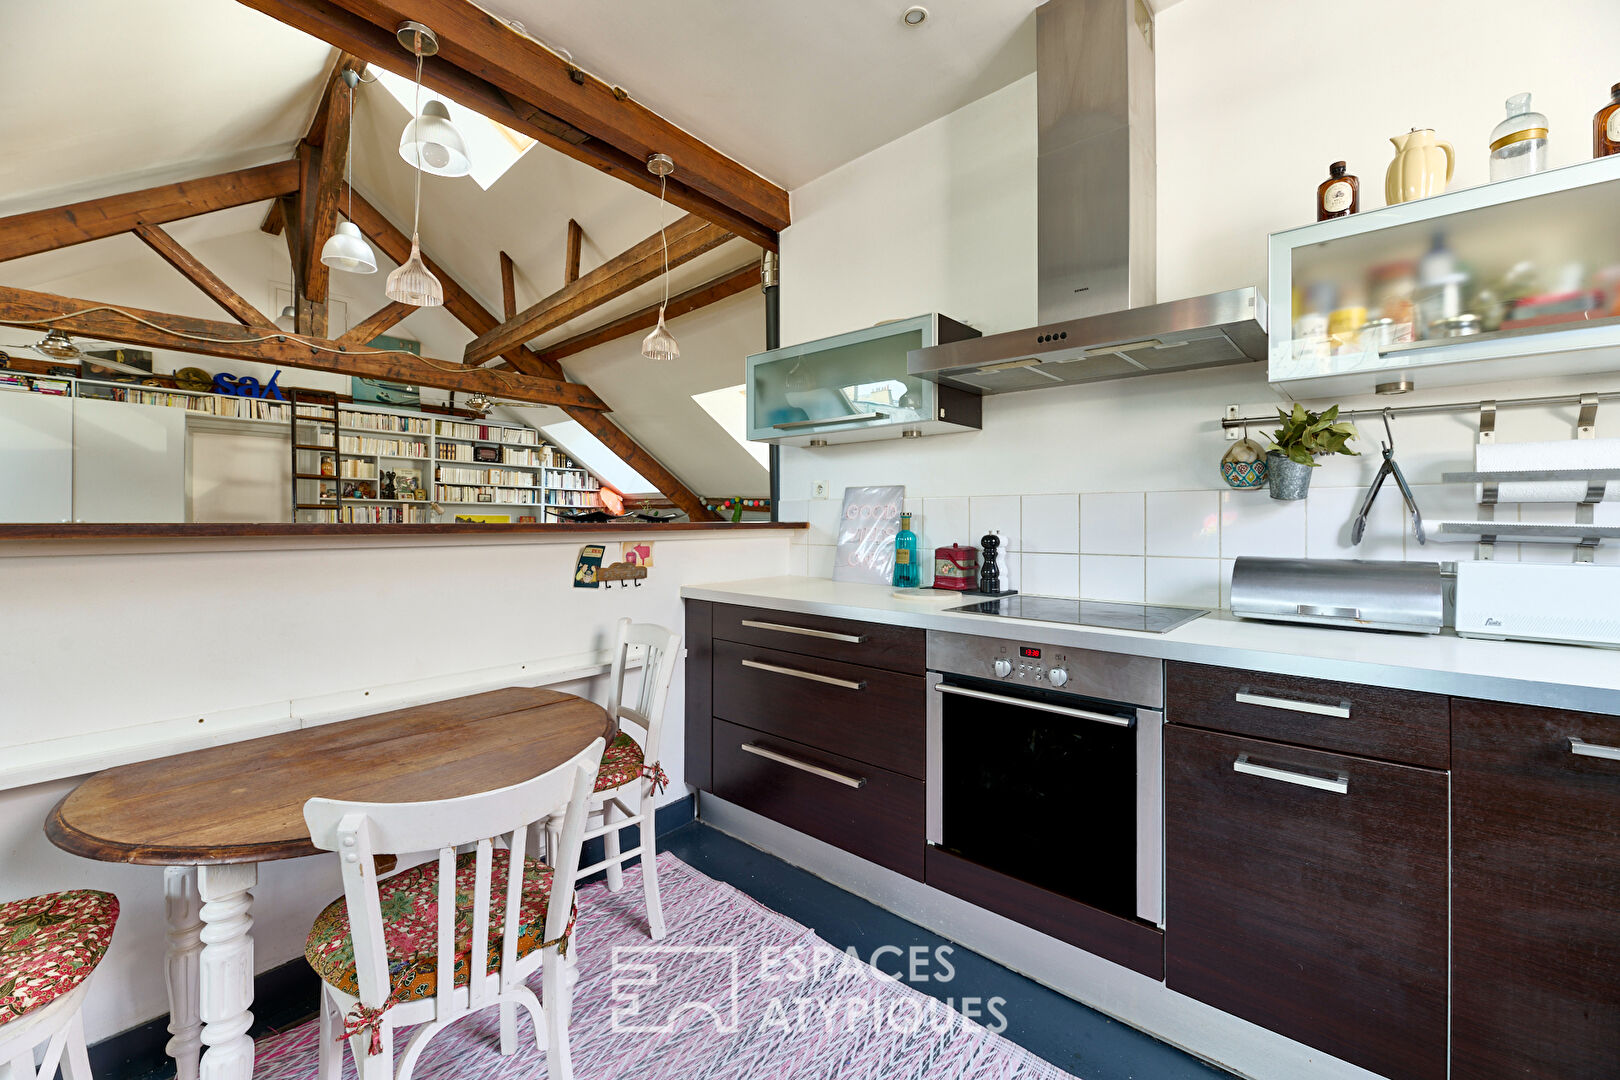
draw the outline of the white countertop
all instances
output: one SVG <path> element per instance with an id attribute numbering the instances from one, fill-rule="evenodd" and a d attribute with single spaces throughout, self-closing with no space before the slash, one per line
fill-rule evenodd
<path id="1" fill-rule="evenodd" d="M 752 606 L 934 630 L 1012 638 L 1041 643 L 1540 706 L 1620 714 L 1620 651 L 1588 647 L 1462 638 L 1449 631 L 1436 635 L 1382 633 L 1238 619 L 1225 612 L 1211 613 L 1164 634 L 1094 628 L 947 611 L 971 601 L 934 590 L 920 590 L 915 598 L 899 598 L 891 587 L 842 583 L 821 578 L 785 576 L 682 587 L 683 598 Z"/>

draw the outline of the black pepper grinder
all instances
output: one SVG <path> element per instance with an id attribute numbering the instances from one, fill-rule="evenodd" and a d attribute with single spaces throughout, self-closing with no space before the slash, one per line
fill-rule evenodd
<path id="1" fill-rule="evenodd" d="M 997 551 L 1001 543 L 1001 538 L 992 532 L 983 536 L 980 541 L 982 556 L 979 583 L 979 592 L 986 595 L 998 595 L 1001 591 L 1001 583 L 1000 570 L 997 564 Z"/>

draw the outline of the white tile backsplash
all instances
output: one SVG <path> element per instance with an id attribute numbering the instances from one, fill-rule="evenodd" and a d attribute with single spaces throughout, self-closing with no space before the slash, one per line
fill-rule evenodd
<path id="1" fill-rule="evenodd" d="M 1139 556 L 1084 555 L 1080 556 L 1080 596 L 1087 599 L 1142 603 L 1145 597 L 1144 558 Z"/>
<path id="2" fill-rule="evenodd" d="M 1080 551 L 1079 514 L 1080 497 L 1076 494 L 1028 495 L 1022 498 L 1022 550 L 1026 552 L 1076 554 Z"/>
<path id="3" fill-rule="evenodd" d="M 792 544 L 789 549 L 788 564 L 788 574 L 795 576 L 809 576 L 809 546 L 804 544 Z"/>
<path id="4" fill-rule="evenodd" d="M 1022 551 L 1021 530 L 1021 498 L 1015 495 L 973 497 L 970 501 L 971 538 L 963 538 L 963 543 L 979 546 L 979 538 L 991 532 L 997 533 L 1002 539 L 1000 551 L 1005 553 Z"/>
<path id="5" fill-rule="evenodd" d="M 1303 557 L 1306 552 L 1306 500 L 1274 500 L 1262 489 L 1221 491 L 1221 558 L 1234 558 L 1245 555 L 1279 557 Z"/>
<path id="6" fill-rule="evenodd" d="M 1032 553 L 1026 552 L 1022 556 L 1022 585 L 1017 587 L 1022 591 L 1037 595 L 1068 597 L 1078 597 L 1080 573 L 1078 554 Z"/>
<path id="7" fill-rule="evenodd" d="M 972 531 L 970 500 L 964 497 L 925 498 L 923 508 L 924 521 L 927 527 L 926 533 L 919 533 L 920 548 L 930 553 L 937 547 L 948 546 L 954 543 L 977 546 L 977 540 Z"/>
<path id="8" fill-rule="evenodd" d="M 1217 558 L 1220 553 L 1220 504 L 1218 491 L 1200 491 L 1147 492 L 1145 521 L 1146 553 L 1150 556 L 1167 556 Z"/>
<path id="9" fill-rule="evenodd" d="M 808 500 L 808 510 L 806 518 L 810 526 L 807 542 L 813 545 L 837 545 L 837 531 L 842 511 L 841 499 Z"/>
<path id="10" fill-rule="evenodd" d="M 833 546 L 814 544 L 807 546 L 808 560 L 808 576 L 824 578 L 830 578 L 833 572 L 836 548 Z"/>
<path id="11" fill-rule="evenodd" d="M 1214 608 L 1220 606 L 1220 560 L 1212 558 L 1148 557 L 1145 561 L 1145 599 L 1147 603 L 1194 606 Z"/>
<path id="12" fill-rule="evenodd" d="M 1406 554 L 1406 537 L 1410 527 L 1410 518 L 1398 487 L 1391 478 L 1386 481 L 1369 513 L 1365 533 L 1359 545 L 1353 544 L 1351 538 L 1353 523 L 1366 496 L 1366 490 L 1359 488 L 1313 488 L 1306 502 L 1306 555 L 1311 558 L 1332 558 L 1386 560 L 1402 560 Z"/>
<path id="13" fill-rule="evenodd" d="M 1145 501 L 1143 492 L 1122 493 L 1087 493 L 1080 496 L 1080 551 L 1084 554 L 1113 555 L 1143 555 L 1145 548 Z"/>

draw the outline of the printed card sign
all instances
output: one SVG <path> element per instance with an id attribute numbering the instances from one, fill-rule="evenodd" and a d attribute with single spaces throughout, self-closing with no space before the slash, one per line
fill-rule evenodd
<path id="1" fill-rule="evenodd" d="M 846 487 L 838 531 L 833 580 L 859 583 L 887 585 L 892 582 L 895 557 L 895 539 L 899 530 L 899 519 L 904 500 L 904 486 Z"/>

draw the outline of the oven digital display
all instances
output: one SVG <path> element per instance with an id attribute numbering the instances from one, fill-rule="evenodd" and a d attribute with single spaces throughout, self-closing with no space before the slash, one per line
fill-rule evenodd
<path id="1" fill-rule="evenodd" d="M 1021 657 L 1031 659 L 1040 659 L 1042 654 L 1040 648 L 1028 647 L 1020 647 L 1020 653 Z"/>

